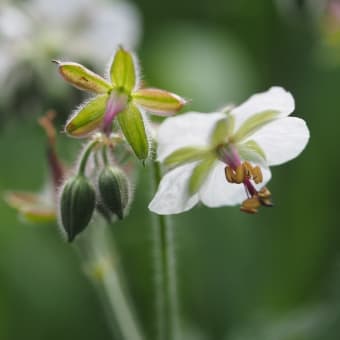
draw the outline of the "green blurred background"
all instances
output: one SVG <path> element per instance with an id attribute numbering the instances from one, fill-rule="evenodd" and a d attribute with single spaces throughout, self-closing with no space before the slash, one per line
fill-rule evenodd
<path id="1" fill-rule="evenodd" d="M 255 217 L 240 213 L 237 207 L 210 209 L 201 206 L 173 218 L 172 226 L 175 230 L 180 303 L 185 340 L 295 340 L 340 340 L 340 273 L 339 178 L 340 64 L 340 43 L 337 38 L 340 24 L 337 1 L 212 0 L 208 1 L 184 0 L 134 0 L 142 22 L 137 51 L 140 57 L 145 81 L 150 85 L 174 91 L 192 100 L 191 110 L 212 111 L 230 102 L 239 103 L 253 93 L 263 91 L 274 85 L 280 85 L 293 93 L 296 101 L 296 115 L 306 120 L 311 132 L 311 141 L 301 156 L 288 164 L 272 169 L 273 177 L 269 185 L 275 200 L 274 209 L 262 209 Z M 110 331 L 94 290 L 83 273 L 76 254 L 71 247 L 63 242 L 55 225 L 33 225 L 22 223 L 14 210 L 0 200 L 0 340 L 35 339 L 112 339 Z M 10 73 L 13 84 L 4 82 L 1 99 L 0 155 L 0 190 L 40 191 L 47 176 L 45 155 L 46 139 L 36 121 L 48 108 L 56 108 L 60 114 L 58 124 L 59 129 L 69 113 L 84 98 L 78 91 L 70 89 L 58 76 L 49 60 L 64 53 L 53 50 L 39 57 L 20 60 Z M 141 167 L 135 198 L 129 217 L 113 226 L 112 233 L 121 254 L 121 261 L 138 315 L 149 340 L 154 337 L 151 219 L 147 207 L 151 196 L 150 169 Z M 58 150 L 66 161 L 73 162 L 81 143 L 61 135 L 58 140 Z M 8 46 L 0 38 L 0 49 L 5 53 Z M 25 1 L 9 1 L 7 5 L 22 5 Z M 93 67 L 100 72 L 105 68 L 93 62 Z M 53 8 L 55 2 L 45 1 Z M 93 7 L 100 6 L 93 0 Z"/>

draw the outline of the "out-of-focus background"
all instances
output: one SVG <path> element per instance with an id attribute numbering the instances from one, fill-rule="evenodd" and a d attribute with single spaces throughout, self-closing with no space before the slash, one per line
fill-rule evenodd
<path id="1" fill-rule="evenodd" d="M 181 313 L 185 340 L 338 340 L 340 335 L 340 246 L 339 203 L 340 47 L 340 2 L 335 0 L 259 0 L 255 1 L 137 0 L 133 1 L 47 0 L 0 0 L 0 190 L 2 194 L 8 190 L 40 191 L 47 178 L 47 166 L 45 157 L 46 137 L 35 121 L 50 108 L 58 111 L 57 125 L 59 130 L 70 112 L 85 96 L 62 81 L 50 61 L 57 58 L 82 62 L 102 73 L 113 50 L 120 43 L 137 51 L 140 57 L 145 82 L 153 86 L 168 89 L 193 100 L 191 109 L 209 112 L 229 103 L 239 103 L 255 92 L 261 92 L 273 85 L 281 85 L 293 93 L 296 101 L 296 115 L 306 120 L 311 132 L 311 141 L 301 156 L 288 164 L 273 169 L 273 178 L 269 184 L 275 200 L 274 209 L 262 209 L 256 217 L 240 213 L 237 207 L 214 209 L 199 207 L 172 219 L 175 228 Z M 54 223 L 37 225 L 24 223 L 19 219 L 16 210 L 9 208 L 2 199 L 0 205 L 0 340 L 35 339 L 111 339 L 110 331 L 94 290 L 84 275 L 76 254 L 70 245 L 63 242 Z M 135 199 L 129 216 L 111 229 L 121 254 L 121 260 L 137 312 L 149 340 L 153 338 L 153 290 L 151 221 L 147 208 L 151 195 L 148 168 L 141 168 Z M 58 150 L 65 161 L 72 163 L 82 143 L 59 134 Z"/>

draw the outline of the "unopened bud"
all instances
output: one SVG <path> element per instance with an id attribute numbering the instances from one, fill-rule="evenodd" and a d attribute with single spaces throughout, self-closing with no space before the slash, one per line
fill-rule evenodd
<path id="1" fill-rule="evenodd" d="M 60 217 L 62 226 L 66 233 L 69 242 L 73 241 L 76 235 L 83 231 L 89 223 L 93 214 L 95 206 L 95 192 L 92 186 L 86 178 L 81 175 L 77 175 L 77 176 L 70 178 L 63 187 L 60 199 Z"/>
<path id="2" fill-rule="evenodd" d="M 103 205 L 113 213 L 117 215 L 119 219 L 123 219 L 124 215 L 124 210 L 128 204 L 129 196 L 129 183 L 127 178 L 123 171 L 118 168 L 115 168 L 107 166 L 102 171 L 99 176 L 99 180 L 98 185 L 100 195 Z"/>

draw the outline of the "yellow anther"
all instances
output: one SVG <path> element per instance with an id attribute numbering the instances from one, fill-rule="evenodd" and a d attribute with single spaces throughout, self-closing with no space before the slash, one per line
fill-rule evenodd
<path id="1" fill-rule="evenodd" d="M 226 166 L 225 169 L 225 176 L 228 182 L 230 183 L 234 183 L 233 175 L 233 171 L 230 167 Z"/>
<path id="2" fill-rule="evenodd" d="M 234 183 L 238 184 L 242 183 L 247 179 L 253 179 L 256 184 L 260 183 L 263 181 L 263 177 L 262 172 L 260 167 L 258 166 L 253 167 L 249 162 L 245 161 L 245 162 L 238 166 L 235 170 L 228 166 L 225 167 L 225 176 L 228 182 L 230 183 Z"/>
<path id="3" fill-rule="evenodd" d="M 273 205 L 273 204 L 270 198 L 260 198 L 261 204 L 264 206 L 268 207 L 272 207 Z"/>
<path id="4" fill-rule="evenodd" d="M 263 188 L 258 192 L 258 196 L 263 199 L 267 199 L 271 197 L 271 194 L 269 190 L 265 187 Z"/>
<path id="5" fill-rule="evenodd" d="M 258 184 L 262 182 L 263 181 L 263 177 L 261 169 L 259 166 L 257 166 L 253 168 L 253 179 L 256 184 Z"/>
<path id="6" fill-rule="evenodd" d="M 260 205 L 261 205 L 259 200 L 258 197 L 254 196 L 252 197 L 247 199 L 242 203 L 242 207 L 248 209 L 255 209 L 260 207 Z"/>
<path id="7" fill-rule="evenodd" d="M 263 206 L 272 207 L 273 205 L 273 204 L 271 200 L 271 194 L 269 190 L 265 187 L 261 189 L 257 194 L 259 198 L 261 203 Z"/>
<path id="8" fill-rule="evenodd" d="M 246 161 L 243 164 L 243 165 L 245 172 L 245 177 L 246 175 L 249 179 L 252 175 L 252 169 L 253 169 L 250 163 Z"/>
<path id="9" fill-rule="evenodd" d="M 252 208 L 244 208 L 242 205 L 240 208 L 240 211 L 250 214 L 254 214 L 258 212 L 258 209 Z"/>
<path id="10" fill-rule="evenodd" d="M 258 198 L 259 197 L 254 196 L 250 198 L 249 198 L 244 201 L 243 202 L 240 208 L 241 211 L 252 214 L 257 213 L 258 210 L 257 210 L 260 206 L 261 204 Z"/>
<path id="11" fill-rule="evenodd" d="M 238 184 L 242 183 L 243 182 L 245 178 L 245 174 L 244 167 L 245 166 L 241 165 L 236 168 L 236 172 L 234 178 L 234 182 Z"/>

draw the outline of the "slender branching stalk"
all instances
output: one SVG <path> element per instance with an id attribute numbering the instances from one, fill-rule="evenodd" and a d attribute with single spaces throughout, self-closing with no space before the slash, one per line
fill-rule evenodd
<path id="1" fill-rule="evenodd" d="M 103 303 L 113 335 L 115 339 L 130 340 L 144 340 L 144 338 L 138 324 L 130 301 L 125 289 L 124 281 L 121 274 L 119 267 L 117 252 L 113 240 L 109 236 L 105 229 L 105 225 L 91 225 L 86 232 L 78 241 L 78 246 L 85 269 L 92 281 Z"/>

